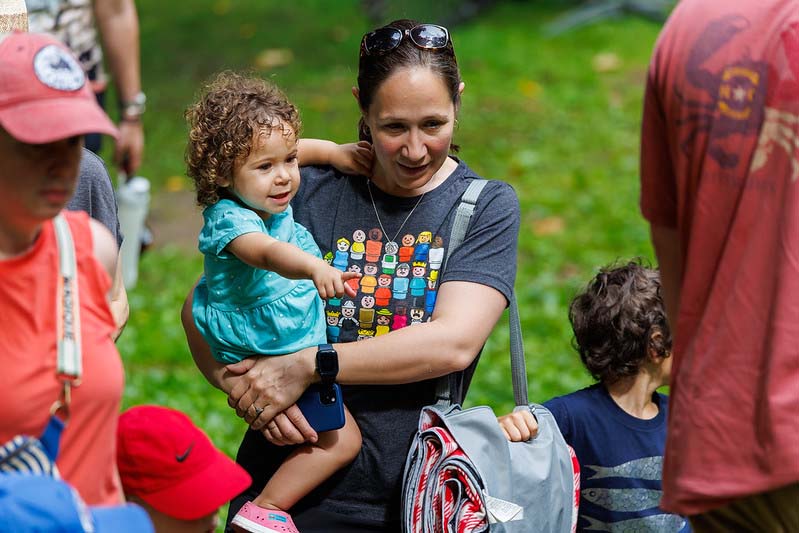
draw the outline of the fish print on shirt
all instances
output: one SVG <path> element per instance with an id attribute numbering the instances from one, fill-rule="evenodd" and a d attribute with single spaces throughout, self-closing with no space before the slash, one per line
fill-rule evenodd
<path id="1" fill-rule="evenodd" d="M 628 512 L 642 511 L 648 509 L 658 507 L 662 494 L 662 490 L 639 488 L 585 488 L 581 490 L 581 496 L 588 501 L 611 511 Z"/>
<path id="2" fill-rule="evenodd" d="M 606 467 L 594 465 L 584 465 L 583 469 L 590 469 L 595 472 L 589 477 L 585 480 L 591 480 L 612 477 L 617 477 L 634 478 L 648 480 L 661 480 L 662 464 L 663 460 L 662 456 L 651 456 L 630 461 L 614 467 Z"/>
<path id="3" fill-rule="evenodd" d="M 639 518 L 619 521 L 611 523 L 606 523 L 598 521 L 584 515 L 583 518 L 589 521 L 589 527 L 582 528 L 586 531 L 604 531 L 616 533 L 667 533 L 680 531 L 686 525 L 686 520 L 679 515 L 669 514 L 657 514 Z"/>

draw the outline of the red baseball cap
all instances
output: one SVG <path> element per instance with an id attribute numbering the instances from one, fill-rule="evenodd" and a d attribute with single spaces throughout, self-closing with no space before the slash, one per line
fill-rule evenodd
<path id="1" fill-rule="evenodd" d="M 179 411 L 161 406 L 146 405 L 131 408 L 119 416 L 117 436 L 117 463 L 124 492 L 128 495 L 135 495 L 161 513 L 180 520 L 196 520 L 212 513 L 250 486 L 251 478 L 246 471 L 213 445 L 205 433 L 194 425 L 188 416 Z"/>
<path id="2" fill-rule="evenodd" d="M 0 43 L 0 126 L 16 139 L 22 142 L 34 144 L 47 143 L 90 133 L 101 133 L 116 137 L 118 131 L 97 102 L 82 68 L 73 55 L 66 47 L 51 37 L 43 34 L 17 32 L 7 35 Z"/>

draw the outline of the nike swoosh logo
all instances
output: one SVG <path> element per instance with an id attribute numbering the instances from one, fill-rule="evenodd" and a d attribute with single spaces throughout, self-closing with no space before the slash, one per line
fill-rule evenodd
<path id="1" fill-rule="evenodd" d="M 192 443 L 183 454 L 177 455 L 176 453 L 175 457 L 177 461 L 182 463 L 182 462 L 186 460 L 186 459 L 190 453 L 193 447 L 193 443 Z"/>

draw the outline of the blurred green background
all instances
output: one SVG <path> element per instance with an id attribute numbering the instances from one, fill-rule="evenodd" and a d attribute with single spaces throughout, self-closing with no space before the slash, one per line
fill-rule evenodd
<path id="1" fill-rule="evenodd" d="M 640 114 L 646 65 L 660 25 L 632 15 L 608 19 L 555 36 L 546 36 L 545 26 L 576 3 L 568 1 L 491 1 L 475 17 L 450 28 L 466 87 L 455 141 L 463 147 L 460 156 L 485 177 L 507 181 L 516 189 L 522 208 L 517 289 L 523 325 L 531 401 L 540 402 L 591 383 L 572 346 L 566 306 L 573 295 L 604 264 L 637 256 L 653 262 L 647 227 L 639 213 L 637 172 Z M 290 2 L 259 0 L 193 0 L 189 2 L 138 0 L 141 31 L 143 86 L 148 96 L 145 161 L 140 172 L 154 183 L 151 219 L 157 244 L 141 258 L 139 284 L 130 294 L 131 319 L 118 344 L 127 372 L 124 406 L 145 403 L 168 405 L 185 411 L 231 456 L 246 426 L 227 405 L 223 394 L 210 387 L 192 363 L 178 317 L 182 300 L 203 269 L 195 240 L 200 218 L 183 165 L 186 130 L 182 115 L 203 81 L 220 69 L 250 69 L 280 85 L 302 111 L 305 136 L 348 142 L 355 140 L 358 111 L 349 89 L 355 83 L 360 36 L 376 24 L 368 19 L 363 3 L 356 0 L 297 0 Z M 489 404 L 500 414 L 513 408 L 508 355 L 507 321 L 503 320 L 487 343 L 468 397 L 468 405 Z M 381 23 L 402 16 L 436 22 L 461 1 L 384 2 Z"/>

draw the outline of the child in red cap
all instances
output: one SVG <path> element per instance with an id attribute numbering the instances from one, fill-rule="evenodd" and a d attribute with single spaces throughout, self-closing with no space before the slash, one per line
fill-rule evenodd
<path id="1" fill-rule="evenodd" d="M 122 485 L 127 499 L 140 505 L 148 512 L 157 533 L 188 532 L 214 532 L 218 524 L 218 509 L 250 485 L 251 479 L 247 472 L 214 446 L 210 439 L 184 413 L 165 407 L 147 405 L 130 408 L 119 417 L 117 436 L 117 461 Z"/>

